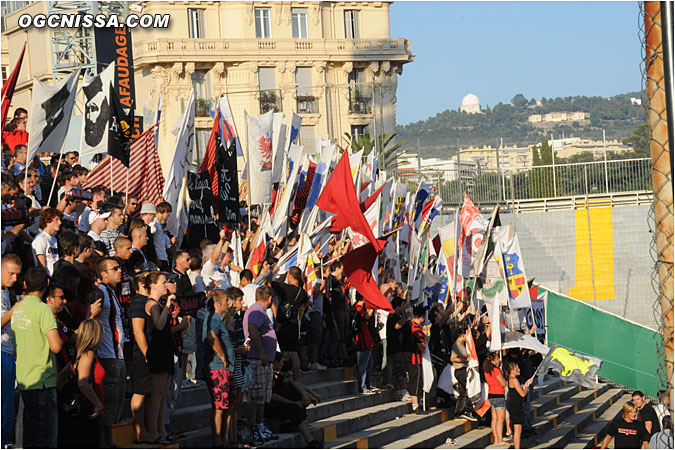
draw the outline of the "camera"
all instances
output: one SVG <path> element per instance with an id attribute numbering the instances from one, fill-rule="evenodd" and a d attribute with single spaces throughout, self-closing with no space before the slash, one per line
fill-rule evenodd
<path id="1" fill-rule="evenodd" d="M 91 201 L 94 199 L 93 198 L 90 192 L 80 188 L 73 187 L 70 192 L 68 199 L 70 199 L 76 201 Z"/>
<path id="2" fill-rule="evenodd" d="M 27 208 L 8 208 L 2 210 L 1 215 L 3 226 L 13 226 L 30 223 L 30 219 Z"/>

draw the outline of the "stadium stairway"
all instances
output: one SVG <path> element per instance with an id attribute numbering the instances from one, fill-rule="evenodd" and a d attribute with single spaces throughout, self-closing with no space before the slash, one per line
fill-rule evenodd
<path id="1" fill-rule="evenodd" d="M 424 415 L 411 414 L 410 405 L 394 399 L 391 389 L 367 395 L 358 394 L 352 367 L 303 372 L 300 380 L 321 395 L 322 402 L 307 409 L 307 420 L 312 435 L 325 443 L 326 448 L 444 448 L 508 448 L 493 445 L 489 427 L 478 428 L 477 423 L 453 418 L 450 411 L 433 408 Z M 522 448 L 591 448 L 601 443 L 606 425 L 620 413 L 622 403 L 630 399 L 626 391 L 606 384 L 598 384 L 597 389 L 586 389 L 577 385 L 564 383 L 557 378 L 551 378 L 534 387 L 532 408 L 537 435 L 523 440 Z M 205 386 L 183 390 L 177 408 L 170 423 L 174 431 L 185 434 L 186 438 L 164 448 L 202 448 L 211 446 L 209 421 L 210 411 L 210 397 Z M 133 423 L 130 418 L 114 428 L 114 442 L 121 447 L 142 447 L 134 443 Z M 262 448 L 304 448 L 306 444 L 300 433 L 279 433 L 279 440 L 266 443 Z M 279 428 L 279 423 L 273 421 L 267 424 L 276 432 Z M 130 417 L 128 407 L 126 416 Z"/>

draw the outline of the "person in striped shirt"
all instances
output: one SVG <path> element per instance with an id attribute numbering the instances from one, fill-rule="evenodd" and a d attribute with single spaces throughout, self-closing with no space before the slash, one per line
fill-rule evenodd
<path id="1" fill-rule="evenodd" d="M 407 370 L 409 382 L 408 385 L 408 392 L 411 397 L 413 413 L 419 414 L 423 414 L 424 410 L 419 404 L 419 396 L 423 395 L 422 356 L 427 344 L 426 335 L 421 327 L 425 320 L 427 307 L 418 304 L 413 310 L 413 316 L 410 322 L 410 326 L 406 328 L 407 333 L 403 335 L 404 349 L 408 350 L 409 357 Z"/>

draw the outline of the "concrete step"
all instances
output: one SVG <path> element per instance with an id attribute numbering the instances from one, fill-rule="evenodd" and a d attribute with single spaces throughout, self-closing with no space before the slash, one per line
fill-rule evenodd
<path id="1" fill-rule="evenodd" d="M 448 420 L 448 415 L 447 410 L 439 410 L 433 409 L 424 415 L 410 414 L 406 414 L 402 416 L 358 431 L 336 439 L 332 441 L 325 441 L 326 448 L 382 448 L 388 444 L 398 440 L 438 425 L 443 422 Z"/>
<path id="2" fill-rule="evenodd" d="M 555 428 L 539 438 L 537 444 L 534 448 L 563 448 L 585 427 L 594 421 L 595 417 L 601 415 L 614 401 L 622 396 L 622 391 L 619 389 L 610 389 L 596 397 L 586 405 L 577 409 L 574 414 L 567 418 Z"/>
<path id="3" fill-rule="evenodd" d="M 349 411 L 353 411 L 372 406 L 393 401 L 393 391 L 389 390 L 383 390 L 369 395 L 357 394 L 353 394 L 323 401 L 315 406 L 311 404 L 307 409 L 307 418 L 308 424 L 322 419 L 338 415 Z"/>
<path id="4" fill-rule="evenodd" d="M 622 390 L 622 395 L 613 402 L 605 411 L 600 414 L 596 414 L 594 420 L 589 424 L 582 428 L 578 435 L 571 440 L 566 447 L 578 449 L 599 447 L 601 444 L 602 440 L 606 434 L 605 431 L 608 424 L 614 419 L 621 416 L 623 406 L 626 402 L 631 400 L 631 394 Z"/>

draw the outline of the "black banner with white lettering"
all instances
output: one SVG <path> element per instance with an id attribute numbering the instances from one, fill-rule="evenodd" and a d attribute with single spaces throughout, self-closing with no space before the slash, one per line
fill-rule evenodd
<path id="1" fill-rule="evenodd" d="M 187 239 L 187 248 L 199 248 L 201 240 L 208 239 L 215 243 L 219 240 L 219 231 L 216 223 L 212 190 L 208 172 L 192 173 L 188 171 L 188 191 L 191 201 L 188 213 L 189 225 Z"/>
<path id="2" fill-rule="evenodd" d="M 240 222 L 239 193 L 236 148 L 235 140 L 232 140 L 231 144 L 227 150 L 223 150 L 222 146 L 218 145 L 219 150 L 216 156 L 216 168 L 218 176 L 218 184 L 219 218 L 220 222 L 235 223 Z M 216 140 L 220 140 L 219 135 Z"/>

